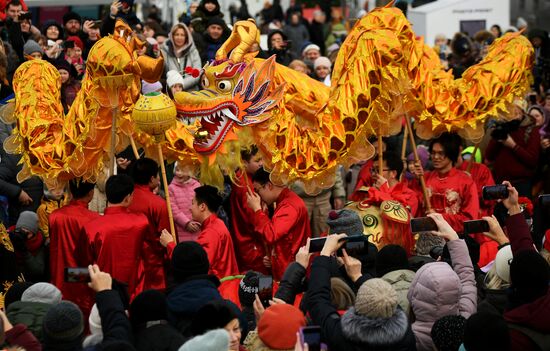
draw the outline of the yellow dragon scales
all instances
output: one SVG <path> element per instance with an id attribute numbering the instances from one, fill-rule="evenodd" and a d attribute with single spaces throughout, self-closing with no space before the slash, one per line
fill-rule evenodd
<path id="1" fill-rule="evenodd" d="M 335 168 L 341 164 L 345 166 L 372 156 L 373 148 L 366 139 L 373 135 L 387 135 L 399 132 L 404 114 L 415 117 L 417 131 L 422 137 L 429 138 L 446 131 L 456 131 L 470 139 L 476 139 L 483 134 L 484 123 L 489 117 L 500 118 L 517 97 L 523 97 L 531 81 L 530 72 L 533 59 L 533 50 L 528 40 L 519 34 L 508 34 L 494 43 L 483 61 L 467 70 L 462 79 L 454 80 L 451 73 L 444 71 L 435 52 L 416 38 L 410 24 L 398 9 L 387 7 L 373 10 L 356 24 L 341 48 L 333 69 L 331 89 L 300 73 L 275 63 L 273 57 L 267 60 L 257 59 L 252 49 L 260 36 L 253 20 L 236 22 L 232 35 L 216 54 L 216 60 L 204 67 L 200 91 L 176 93 L 175 98 L 179 121 L 175 127 L 166 131 L 166 141 L 162 145 L 164 154 L 170 158 L 200 166 L 200 182 L 221 187 L 224 174 L 232 176 L 241 165 L 240 150 L 254 144 L 259 146 L 274 183 L 285 184 L 297 180 L 303 181 L 307 192 L 313 194 L 333 184 Z M 49 151 L 48 158 L 31 150 L 32 137 L 17 149 L 25 154 L 23 160 L 32 174 L 57 174 L 47 169 L 53 163 L 58 174 L 68 174 L 79 167 L 70 167 L 70 155 Z M 21 85 L 15 85 L 18 102 L 16 110 L 20 126 L 14 138 L 25 137 L 44 127 L 27 128 L 24 135 L 21 125 L 34 120 L 19 102 L 25 89 Z M 91 132 L 101 125 L 110 126 L 108 115 L 76 120 Z M 135 139 L 147 149 L 153 148 L 154 139 L 135 130 Z M 65 126 L 54 129 L 52 135 L 69 134 L 68 141 L 78 137 L 78 133 L 66 133 L 75 127 Z M 80 103 L 77 108 L 80 116 L 90 113 L 89 105 Z M 81 145 L 77 139 L 70 148 L 77 151 Z M 122 129 L 122 135 L 127 134 L 131 123 L 129 119 L 127 129 Z M 105 140 L 96 140 L 103 147 L 109 143 Z M 93 91 L 89 89 L 87 95 L 94 96 Z M 51 82 L 44 82 L 44 86 L 51 86 Z M 81 138 L 88 143 L 89 136 Z"/>

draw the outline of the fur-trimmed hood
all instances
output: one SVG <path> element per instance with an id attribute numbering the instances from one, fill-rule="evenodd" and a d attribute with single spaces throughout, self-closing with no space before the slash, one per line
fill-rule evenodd
<path id="1" fill-rule="evenodd" d="M 359 315 L 355 312 L 355 308 L 351 307 L 341 318 L 342 332 L 347 339 L 353 342 L 375 346 L 386 346 L 399 343 L 405 336 L 409 327 L 409 323 L 405 312 L 400 308 L 397 309 L 391 318 L 371 318 Z"/>

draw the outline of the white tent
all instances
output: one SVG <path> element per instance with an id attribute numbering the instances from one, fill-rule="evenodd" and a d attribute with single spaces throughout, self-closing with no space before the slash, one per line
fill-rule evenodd
<path id="1" fill-rule="evenodd" d="M 473 36 L 478 30 L 485 29 L 489 29 L 492 25 L 496 24 L 500 25 L 503 31 L 507 30 L 510 25 L 510 0 L 440 0 L 418 7 L 409 9 L 408 14 L 408 19 L 413 25 L 414 32 L 418 35 L 423 36 L 427 44 L 433 45 L 437 34 L 443 34 L 449 39 L 453 37 L 456 32 L 464 31 Z"/>

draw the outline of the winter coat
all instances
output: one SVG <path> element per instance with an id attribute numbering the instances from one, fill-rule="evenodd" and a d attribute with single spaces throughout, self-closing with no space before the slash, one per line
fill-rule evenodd
<path id="1" fill-rule="evenodd" d="M 433 350 L 434 345 L 430 334 L 433 323 L 443 316 L 452 315 L 461 315 L 466 318 L 476 312 L 477 298 L 477 292 L 473 268 L 466 244 L 463 240 L 451 240 L 447 244 L 452 261 L 453 269 L 446 262 L 437 262 L 425 264 L 418 270 L 409 290 L 408 295 L 411 309 L 415 317 L 415 322 L 411 325 L 416 337 L 418 351 Z"/>
<path id="2" fill-rule="evenodd" d="M 173 179 L 168 188 L 172 205 L 172 209 L 174 216 L 174 220 L 176 227 L 179 242 L 184 241 L 196 240 L 200 233 L 200 231 L 193 233 L 186 230 L 186 225 L 192 220 L 190 208 L 192 200 L 195 194 L 193 190 L 201 185 L 196 179 L 190 178 L 188 181 L 182 184 L 175 179 Z"/>
<path id="3" fill-rule="evenodd" d="M 220 12 L 219 8 L 210 14 L 208 14 L 200 9 L 198 9 L 192 14 L 191 21 L 191 26 L 194 32 L 199 33 L 203 33 L 206 31 L 208 22 L 211 18 L 216 17 L 220 17 L 223 21 L 224 15 Z M 225 26 L 224 31 L 228 30 L 227 26 Z"/>
<path id="4" fill-rule="evenodd" d="M 140 328 L 134 331 L 135 345 L 137 351 L 177 351 L 182 344 L 184 343 L 185 339 L 177 330 L 165 321 L 158 321 L 148 322 L 146 327 Z"/>
<path id="5" fill-rule="evenodd" d="M 384 320 L 367 318 L 356 314 L 354 308 L 350 308 L 341 318 L 336 308 L 331 303 L 330 289 L 331 265 L 332 257 L 320 256 L 313 261 L 308 292 L 308 312 L 314 324 L 321 326 L 321 334 L 331 350 L 416 350 L 414 337 L 406 315 L 399 307 L 392 317 Z"/>
<path id="6" fill-rule="evenodd" d="M 223 299 L 217 289 L 219 282 L 215 277 L 203 275 L 195 276 L 180 284 L 167 296 L 167 303 L 170 321 L 173 326 L 185 337 L 192 337 L 190 329 L 192 320 L 198 310 L 207 303 L 213 301 Z"/>
<path id="7" fill-rule="evenodd" d="M 42 351 L 42 346 L 33 334 L 29 331 L 25 325 L 21 324 L 15 324 L 12 329 L 7 330 L 5 333 L 5 341 L 7 345 L 20 347 L 27 351 Z"/>
<path id="8" fill-rule="evenodd" d="M 402 269 L 389 272 L 380 278 L 391 284 L 394 289 L 397 293 L 400 307 L 408 314 L 410 309 L 409 302 L 407 296 L 410 286 L 415 276 L 415 272 L 406 269 Z"/>
<path id="9" fill-rule="evenodd" d="M 8 319 L 13 325 L 18 324 L 22 324 L 26 326 L 30 332 L 34 334 L 38 340 L 42 342 L 43 340 L 42 324 L 44 316 L 52 305 L 52 304 L 37 302 L 31 302 L 17 301 L 9 305 L 6 315 L 7 315 Z"/>
<path id="10" fill-rule="evenodd" d="M 300 58 L 301 56 L 303 47 L 306 42 L 309 41 L 309 32 L 307 28 L 304 24 L 300 23 L 297 25 L 293 25 L 289 24 L 284 26 L 283 31 L 289 39 L 291 43 L 291 51 Z"/>
<path id="11" fill-rule="evenodd" d="M 510 327 L 511 347 L 511 351 L 519 350 L 523 351 L 548 350 L 550 349 L 550 292 L 546 292 L 548 293 L 531 303 L 525 304 L 505 312 L 503 317 Z M 540 339 L 539 345 L 547 345 L 539 349 L 531 338 L 534 336 Z"/>
<path id="12" fill-rule="evenodd" d="M 485 289 L 484 292 L 484 299 L 478 303 L 477 312 L 488 312 L 495 313 L 499 315 L 502 315 L 508 303 L 508 290 L 504 289 L 500 290 L 492 289 Z"/>
<path id="13" fill-rule="evenodd" d="M 284 301 L 288 304 L 294 304 L 297 295 L 304 292 L 307 288 L 306 275 L 306 269 L 300 264 L 296 262 L 291 262 L 285 271 L 281 280 L 279 284 L 279 287 L 275 295 L 275 297 L 280 299 Z"/>
<path id="14" fill-rule="evenodd" d="M 164 42 L 160 49 L 164 58 L 165 73 L 171 70 L 175 70 L 184 76 L 183 90 L 188 90 L 196 87 L 200 80 L 200 76 L 194 77 L 189 74 L 185 74 L 185 68 L 190 67 L 201 70 L 202 66 L 200 55 L 194 42 L 192 34 L 184 24 L 179 23 L 173 26 L 170 32 L 169 39 Z M 177 28 L 183 28 L 186 32 L 187 42 L 178 52 L 175 51 L 172 34 Z"/>

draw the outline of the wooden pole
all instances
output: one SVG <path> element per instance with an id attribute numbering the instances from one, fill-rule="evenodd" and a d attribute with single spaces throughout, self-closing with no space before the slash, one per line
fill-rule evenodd
<path id="1" fill-rule="evenodd" d="M 408 133 L 408 128 L 407 124 L 405 124 L 404 129 L 404 133 L 403 140 L 402 144 L 401 157 L 403 164 L 403 170 L 401 173 L 400 177 L 400 181 L 402 181 L 405 173 L 405 171 L 407 168 L 407 158 L 406 151 L 408 139 L 409 131 Z"/>
<path id="2" fill-rule="evenodd" d="M 472 155 L 471 155 L 469 163 L 467 167 L 466 172 L 470 174 L 471 170 L 472 167 L 474 162 L 476 162 L 475 159 L 475 157 L 479 147 L 479 145 L 477 142 L 474 147 L 474 149 Z"/>
<path id="3" fill-rule="evenodd" d="M 422 167 L 418 154 L 416 144 L 413 133 L 410 118 L 407 114 L 406 116 L 407 130 L 409 134 L 411 146 L 413 150 L 415 161 L 418 164 Z M 425 206 L 425 210 L 428 211 L 432 210 L 431 206 L 427 191 L 426 183 L 425 182 L 424 175 L 421 175 L 419 178 L 422 190 Z"/>
<path id="4" fill-rule="evenodd" d="M 174 242 L 178 242 L 175 230 L 174 220 L 171 205 L 170 198 L 168 189 L 168 185 L 162 150 L 161 144 L 158 142 L 158 156 L 161 169 L 162 178 L 165 191 L 166 200 L 167 206 L 170 225 L 170 231 L 174 240 Z"/>
<path id="5" fill-rule="evenodd" d="M 118 106 L 115 106 L 112 110 L 112 116 L 111 139 L 110 151 L 109 170 L 109 175 L 115 175 L 116 173 L 116 157 L 115 153 L 116 147 L 116 126 L 118 110 Z"/>
<path id="6" fill-rule="evenodd" d="M 137 161 L 138 159 L 139 161 L 140 157 L 135 141 L 132 134 L 131 136 L 130 134 L 130 142 L 134 155 Z"/>
<path id="7" fill-rule="evenodd" d="M 378 149 L 378 174 L 381 175 L 383 174 L 383 168 L 384 170 L 383 163 L 383 149 L 382 142 L 383 144 L 381 132 L 379 130 L 378 141 L 377 139 Z"/>

